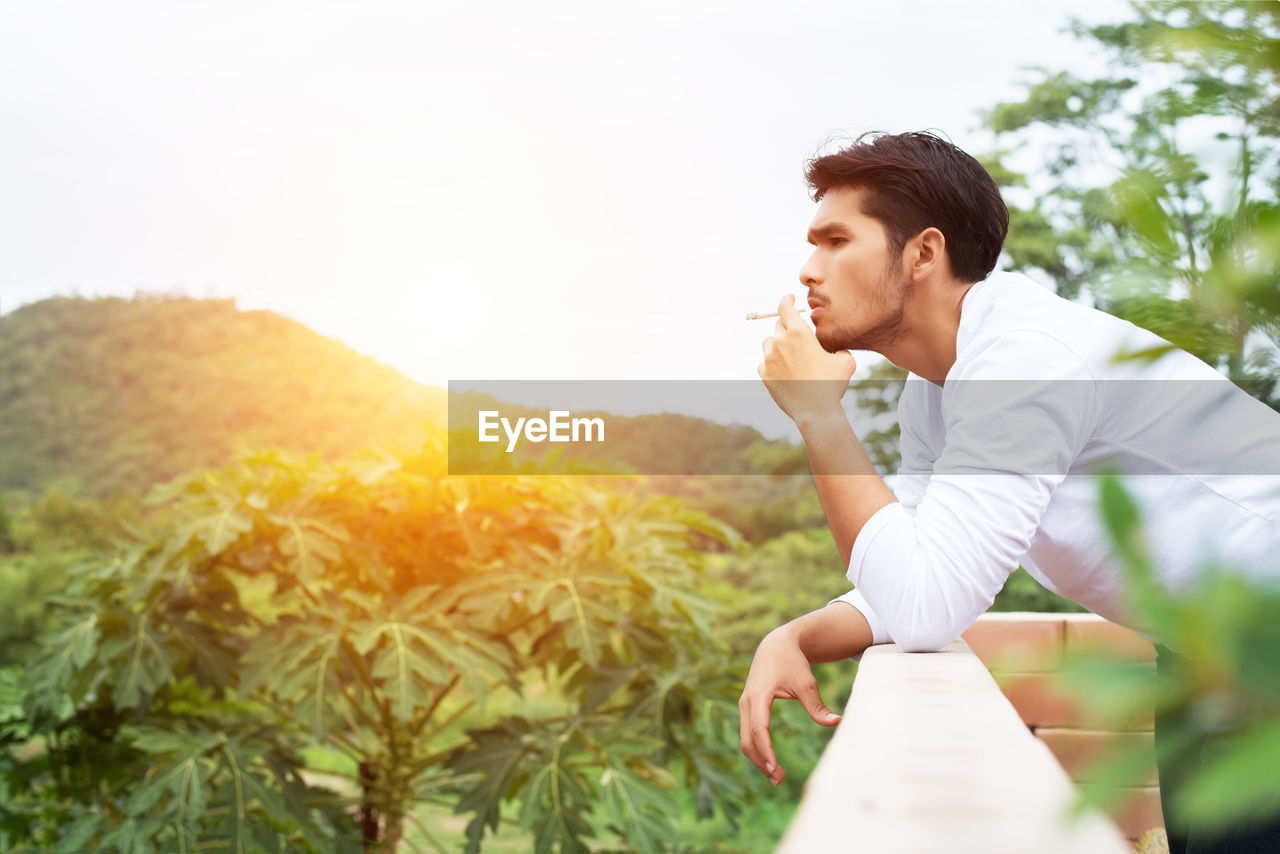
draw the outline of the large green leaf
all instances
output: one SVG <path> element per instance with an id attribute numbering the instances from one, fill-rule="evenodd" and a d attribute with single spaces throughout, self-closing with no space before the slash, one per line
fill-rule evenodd
<path id="1" fill-rule="evenodd" d="M 79 669 L 86 667 L 95 655 L 100 635 L 98 614 L 88 613 L 82 615 L 71 625 L 53 635 L 45 641 L 41 652 L 27 669 L 25 680 L 29 688 L 28 698 L 32 708 L 60 719 L 70 715 L 69 705 L 83 693 L 74 689 L 74 679 Z"/>
<path id="2" fill-rule="evenodd" d="M 344 625 L 331 619 L 318 619 L 287 618 L 254 638 L 244 656 L 244 670 L 240 683 L 240 690 L 248 695 L 262 689 L 281 698 L 297 711 L 297 718 L 317 738 L 323 738 L 328 730 L 332 703 L 341 699 L 338 687 L 342 681 L 355 678 L 349 673 L 342 674 Z"/>
<path id="3" fill-rule="evenodd" d="M 449 768 L 462 778 L 475 778 L 475 785 L 460 796 L 454 812 L 474 814 L 466 829 L 468 854 L 479 854 L 486 826 L 496 832 L 500 818 L 501 802 L 514 794 L 527 775 L 521 765 L 533 749 L 532 727 L 527 721 L 517 718 L 503 718 L 496 726 L 483 730 L 469 732 L 466 750 L 455 750 L 448 762 Z"/>
<path id="4" fill-rule="evenodd" d="M 141 817 L 149 813 L 164 819 L 172 829 L 174 849 L 182 854 L 192 851 L 200 836 L 200 821 L 210 801 L 210 779 L 216 766 L 217 754 L 226 742 L 226 737 L 219 733 L 195 733 L 142 725 L 131 730 L 133 746 L 155 756 L 155 760 L 144 777 L 133 790 L 125 808 L 130 816 Z"/>
<path id="5" fill-rule="evenodd" d="M 581 747 L 576 741 L 574 729 L 544 733 L 538 759 L 529 770 L 529 781 L 522 793 L 523 803 L 519 821 L 534 832 L 535 853 L 557 851 L 584 854 L 590 850 L 587 843 L 594 831 L 587 817 L 596 801 L 596 795 L 580 767 L 572 762 Z"/>
<path id="6" fill-rule="evenodd" d="M 98 654 L 109 663 L 111 687 L 116 704 L 122 709 L 143 709 L 172 675 L 172 669 L 178 658 L 165 631 L 158 627 L 154 613 L 145 612 L 129 615 L 127 620 L 114 620 L 104 627 L 104 637 Z"/>
<path id="7" fill-rule="evenodd" d="M 646 773 L 645 778 L 627 765 L 611 764 L 604 772 L 601 779 L 604 800 L 616 832 L 636 850 L 643 852 L 661 852 L 667 850 L 668 843 L 675 841 L 670 815 L 670 797 L 653 783 L 655 778 L 662 778 L 664 772 L 654 766 L 641 762 L 636 766 Z"/>
<path id="8" fill-rule="evenodd" d="M 67 827 L 65 833 L 59 840 L 55 850 L 56 854 L 80 854 L 91 849 L 89 844 L 97 835 L 103 823 L 104 816 L 100 813 L 86 813 L 78 818 Z"/>
<path id="9" fill-rule="evenodd" d="M 474 669 L 476 665 L 489 663 L 463 645 L 454 643 L 445 633 L 434 627 L 423 627 L 402 620 L 360 621 L 353 625 L 354 647 L 357 652 L 373 659 L 372 674 L 389 700 L 395 719 L 405 722 L 433 699 L 434 690 L 446 685 L 457 672 L 479 687 L 476 693 L 483 693 L 483 683 Z"/>

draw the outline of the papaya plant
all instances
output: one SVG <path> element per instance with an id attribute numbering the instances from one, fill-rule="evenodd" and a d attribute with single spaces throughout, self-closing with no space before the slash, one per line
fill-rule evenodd
<path id="1" fill-rule="evenodd" d="M 398 850 L 412 824 L 431 842 L 440 832 L 418 820 L 417 807 L 433 801 L 469 815 L 467 850 L 477 851 L 509 803 L 538 850 L 586 851 L 589 841 L 608 834 L 641 851 L 669 850 L 677 844 L 670 822 L 678 773 L 705 816 L 719 807 L 732 821 L 741 787 L 733 727 L 737 685 L 711 633 L 712 607 L 693 592 L 705 551 L 740 544 L 732 530 L 666 496 L 642 496 L 626 479 L 448 475 L 440 444 L 409 460 L 372 454 L 337 465 L 257 451 L 220 470 L 195 473 L 154 491 L 151 501 L 167 510 L 167 522 L 112 559 L 82 566 L 62 604 L 68 618 L 27 670 L 21 701 L 29 733 L 49 740 L 37 764 L 10 762 L 5 779 L 27 776 L 26 790 L 61 799 L 52 823 L 16 802 L 4 813 L 11 838 L 76 851 L 291 851 Z M 324 790 L 301 758 L 317 745 L 346 756 L 351 779 Z"/>

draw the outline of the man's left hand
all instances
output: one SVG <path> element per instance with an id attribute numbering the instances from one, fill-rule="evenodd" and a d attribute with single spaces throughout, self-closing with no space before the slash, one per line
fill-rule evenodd
<path id="1" fill-rule="evenodd" d="M 793 295 L 786 295 L 779 303 L 779 316 L 773 336 L 763 341 L 764 361 L 758 367 L 758 372 L 776 403 L 795 421 L 840 411 L 840 401 L 856 368 L 856 361 L 847 350 L 830 353 L 823 349 L 816 336 L 795 308 Z"/>

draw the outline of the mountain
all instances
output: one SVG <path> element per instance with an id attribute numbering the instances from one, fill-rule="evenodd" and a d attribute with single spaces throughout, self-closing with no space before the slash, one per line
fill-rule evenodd
<path id="1" fill-rule="evenodd" d="M 367 446 L 405 452 L 421 446 L 427 424 L 444 427 L 447 398 L 443 389 L 427 387 L 299 323 L 268 311 L 240 311 L 231 300 L 207 300 L 170 296 L 141 296 L 133 298 L 53 298 L 24 306 L 0 317 L 0 489 L 38 490 L 52 484 L 85 496 L 141 490 L 190 469 L 225 464 L 237 446 L 269 447 L 333 457 Z"/>

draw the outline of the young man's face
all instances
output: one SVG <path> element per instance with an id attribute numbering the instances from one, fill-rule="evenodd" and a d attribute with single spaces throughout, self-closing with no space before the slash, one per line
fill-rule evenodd
<path id="1" fill-rule="evenodd" d="M 858 188 L 836 187 L 828 191 L 820 202 L 808 234 L 809 242 L 816 247 L 800 271 L 800 281 L 808 288 L 811 316 L 819 343 L 829 352 L 845 349 L 878 351 L 897 340 L 903 332 L 905 304 L 909 287 L 901 271 L 900 258 L 891 256 L 887 234 L 880 222 L 862 213 L 861 199 L 864 191 Z"/>

